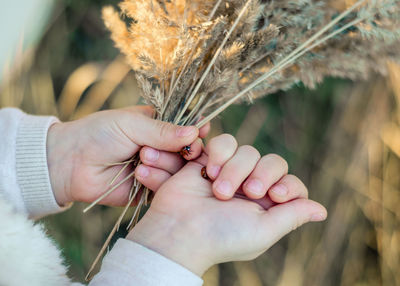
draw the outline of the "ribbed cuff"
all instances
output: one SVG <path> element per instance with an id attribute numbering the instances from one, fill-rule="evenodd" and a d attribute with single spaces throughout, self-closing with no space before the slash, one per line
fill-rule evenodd
<path id="1" fill-rule="evenodd" d="M 109 285 L 114 285 L 127 286 L 131 285 L 146 286 L 200 286 L 204 283 L 202 279 L 184 267 L 149 249 L 132 241 L 124 239 L 119 239 L 111 250 L 104 258 L 100 272 L 94 278 L 88 286 Z"/>
<path id="2" fill-rule="evenodd" d="M 56 201 L 51 186 L 47 162 L 46 141 L 47 143 L 47 133 L 50 126 L 59 121 L 54 117 L 49 117 L 25 115 L 21 120 L 17 133 L 16 150 L 16 167 L 17 179 L 27 211 L 31 217 L 40 217 L 45 215 L 59 212 L 65 209 L 59 206 Z"/>

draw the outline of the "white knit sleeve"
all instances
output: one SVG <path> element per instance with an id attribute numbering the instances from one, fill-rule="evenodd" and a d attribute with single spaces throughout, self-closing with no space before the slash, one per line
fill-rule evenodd
<path id="1" fill-rule="evenodd" d="M 17 211 L 27 213 L 30 217 L 37 218 L 45 215 L 59 212 L 64 209 L 57 204 L 51 187 L 47 163 L 46 143 L 48 130 L 50 126 L 59 121 L 54 117 L 28 115 L 17 109 L 11 108 L 5 108 L 0 110 L 0 132 L 1 136 L 0 147 L 0 192 L 6 200 L 14 206 Z"/>
<path id="2" fill-rule="evenodd" d="M 129 286 L 133 285 L 138 286 L 200 286 L 204 283 L 202 279 L 187 269 L 180 265 L 151 250 L 132 241 L 124 239 L 119 239 L 114 246 L 111 251 L 107 254 L 103 260 L 100 272 L 94 277 L 89 286 L 101 286 L 105 285 L 114 286 Z"/>

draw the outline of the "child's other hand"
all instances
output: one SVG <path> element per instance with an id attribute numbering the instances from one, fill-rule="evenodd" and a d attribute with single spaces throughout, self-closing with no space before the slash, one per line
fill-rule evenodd
<path id="1" fill-rule="evenodd" d="M 206 148 L 208 159 L 206 168 L 207 174 L 213 181 L 212 188 L 214 194 L 218 199 L 225 200 L 231 199 L 236 193 L 245 194 L 248 198 L 256 200 L 264 198 L 268 191 L 268 196 L 273 202 L 278 203 L 292 199 L 298 196 L 303 196 L 307 189 L 297 177 L 288 174 L 288 164 L 283 158 L 275 154 L 269 154 L 261 158 L 260 153 L 254 147 L 247 145 L 238 147 L 238 143 L 234 137 L 228 134 L 224 134 L 211 139 Z M 290 188 L 290 186 L 297 186 L 297 188 Z M 295 191 L 295 193 L 288 191 Z"/>
<path id="2" fill-rule="evenodd" d="M 149 210 L 132 232 L 128 235 L 128 239 L 135 241 L 181 264 L 200 276 L 213 264 L 231 261 L 254 259 L 265 251 L 286 234 L 307 222 L 324 220 L 328 214 L 322 205 L 308 199 L 307 189 L 297 177 L 287 174 L 287 163 L 276 155 L 268 155 L 261 158 L 259 154 L 253 147 L 247 146 L 237 147 L 236 141 L 227 135 L 220 135 L 210 142 L 206 149 L 211 158 L 204 154 L 195 161 L 189 162 L 177 173 L 166 181 L 154 187 L 157 191 Z M 208 174 L 217 179 L 213 182 L 201 177 L 201 169 L 206 165 Z M 157 176 L 158 170 L 146 166 L 153 176 Z M 254 188 L 252 180 L 260 180 L 255 185 L 262 188 Z M 217 172 L 210 171 L 214 165 Z M 241 191 L 248 196 L 240 195 Z"/>
<path id="3" fill-rule="evenodd" d="M 107 190 L 110 181 L 119 171 L 124 166 L 108 166 L 107 163 L 115 163 L 128 160 L 144 146 L 150 146 L 154 148 L 143 148 L 142 154 L 145 158 L 145 151 L 150 149 L 156 152 L 152 158 L 154 164 L 158 166 L 160 171 L 164 171 L 164 179 L 168 178 L 184 165 L 184 161 L 178 153 L 184 146 L 192 144 L 193 153 L 201 153 L 201 141 L 198 137 L 204 137 L 208 133 L 209 124 L 198 130 L 195 126 L 183 127 L 151 119 L 154 110 L 147 106 L 136 106 L 123 109 L 98 112 L 84 118 L 71 122 L 55 124 L 49 129 L 47 143 L 48 164 L 51 183 L 57 202 L 61 205 L 74 201 L 92 202 Z M 132 183 L 133 178 L 120 186 L 117 190 L 101 201 L 102 204 L 115 205 L 122 205 L 126 204 L 130 187 Z M 115 183 L 120 181 L 134 170 L 127 168 Z M 149 156 L 145 160 L 149 161 Z"/>

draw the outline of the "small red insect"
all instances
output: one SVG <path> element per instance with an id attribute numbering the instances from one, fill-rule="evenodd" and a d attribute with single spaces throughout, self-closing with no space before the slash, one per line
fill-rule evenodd
<path id="1" fill-rule="evenodd" d="M 206 171 L 206 167 L 203 167 L 201 170 L 201 176 L 205 179 L 209 179 L 209 178 Z"/>
<path id="2" fill-rule="evenodd" d="M 189 146 L 185 146 L 185 148 L 184 146 L 180 152 L 179 152 L 181 156 L 186 157 L 184 156 L 189 156 L 191 153 L 191 147 Z"/>

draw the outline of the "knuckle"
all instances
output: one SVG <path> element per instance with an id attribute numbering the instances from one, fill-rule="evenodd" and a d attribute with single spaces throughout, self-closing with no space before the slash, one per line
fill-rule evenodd
<path id="1" fill-rule="evenodd" d="M 282 183 L 286 185 L 288 189 L 294 191 L 303 197 L 308 198 L 308 190 L 304 183 L 300 180 L 297 176 L 289 174 L 290 175 L 286 175 L 282 181 Z"/>
<path id="2" fill-rule="evenodd" d="M 132 116 L 141 116 L 149 118 L 149 117 L 152 118 L 154 114 L 155 110 L 152 106 L 148 105 L 135 105 L 137 106 L 133 106 L 122 109 L 129 113 Z"/>
<path id="3" fill-rule="evenodd" d="M 287 172 L 289 167 L 287 162 L 284 158 L 277 154 L 272 153 L 265 156 L 267 159 L 272 160 L 276 162 L 280 165 L 281 165 L 283 169 Z"/>
<path id="4" fill-rule="evenodd" d="M 159 131 L 159 135 L 161 139 L 169 137 L 171 130 L 172 129 L 170 124 L 163 122 L 159 121 L 155 121 L 156 126 Z"/>
<path id="5" fill-rule="evenodd" d="M 214 147 L 215 148 L 217 144 L 217 138 L 215 137 L 213 138 L 208 141 L 207 148 L 209 151 L 213 151 Z"/>
<path id="6" fill-rule="evenodd" d="M 145 155 L 146 147 L 142 147 L 139 152 L 139 156 L 141 161 L 146 161 Z"/>
<path id="7" fill-rule="evenodd" d="M 145 116 L 149 117 L 153 117 L 154 113 L 155 113 L 155 109 L 153 107 L 149 105 L 144 105 L 146 106 L 140 106 L 140 107 L 139 111 Z"/>
<path id="8" fill-rule="evenodd" d="M 290 183 L 292 185 L 296 184 L 301 180 L 294 175 L 290 174 L 289 174 L 285 176 L 283 181 Z"/>
<path id="9" fill-rule="evenodd" d="M 132 124 L 133 121 L 136 124 L 140 124 L 144 126 L 149 125 L 151 125 L 151 119 L 143 114 L 139 112 L 131 112 L 128 110 L 124 109 L 122 114 L 124 119 L 124 122 L 126 122 L 127 126 L 133 125 Z"/>
<path id="10" fill-rule="evenodd" d="M 207 148 L 210 154 L 218 159 L 218 158 L 223 159 L 230 158 L 228 157 L 232 156 L 237 147 L 237 142 L 235 138 L 231 135 L 229 134 L 223 134 L 213 138 L 208 142 Z"/>
<path id="11" fill-rule="evenodd" d="M 223 134 L 214 138 L 214 144 L 219 145 L 226 147 L 234 147 L 236 150 L 237 145 L 237 141 L 236 141 L 235 137 L 230 134 Z"/>
<path id="12" fill-rule="evenodd" d="M 212 137 L 214 138 L 211 138 L 208 142 L 207 146 L 210 147 L 211 147 L 215 144 L 216 140 L 216 137 Z"/>
<path id="13" fill-rule="evenodd" d="M 223 134 L 219 136 L 221 140 L 227 143 L 237 144 L 235 137 L 233 135 L 225 133 L 226 134 Z"/>
<path id="14" fill-rule="evenodd" d="M 244 145 L 239 147 L 238 152 L 243 152 L 249 155 L 250 156 L 254 157 L 258 159 L 261 157 L 261 156 L 258 150 L 254 147 L 250 145 Z"/>

